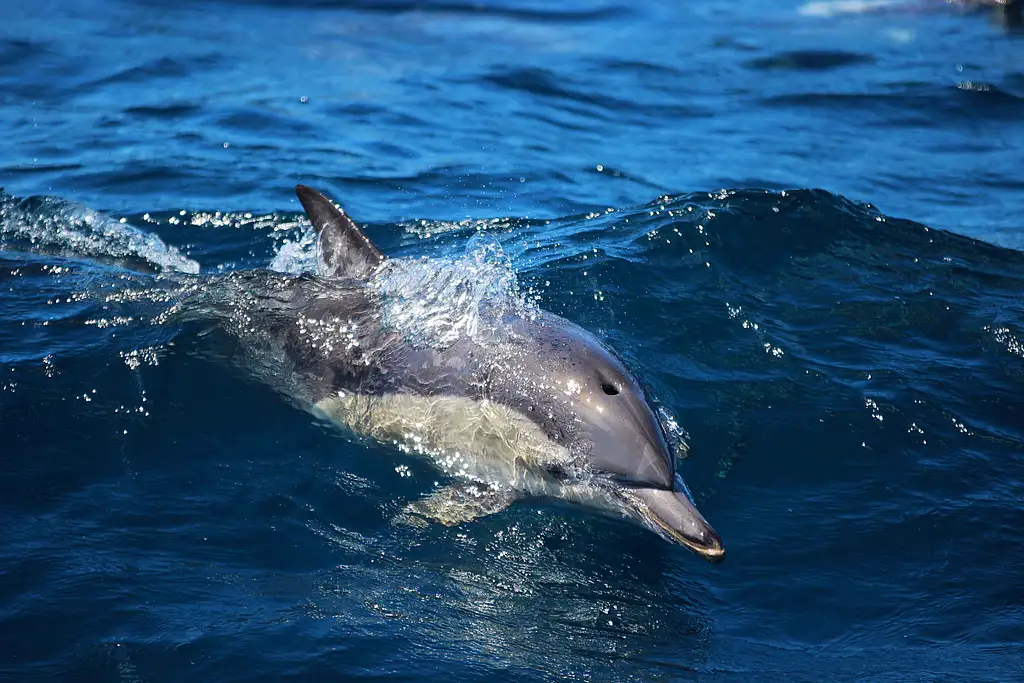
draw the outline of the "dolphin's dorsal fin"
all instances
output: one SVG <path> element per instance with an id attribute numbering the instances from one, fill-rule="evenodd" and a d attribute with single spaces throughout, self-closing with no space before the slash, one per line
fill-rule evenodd
<path id="1" fill-rule="evenodd" d="M 319 246 L 328 275 L 364 279 L 368 278 L 386 258 L 350 218 L 326 197 L 308 186 L 296 185 L 296 193 L 306 213 L 319 237 Z"/>

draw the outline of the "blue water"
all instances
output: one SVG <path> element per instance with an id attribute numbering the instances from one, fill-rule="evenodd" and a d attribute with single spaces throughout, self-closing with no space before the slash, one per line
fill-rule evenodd
<path id="1" fill-rule="evenodd" d="M 313 681 L 1019 680 L 1024 666 L 1024 269 L 1024 36 L 981 10 L 922 0 L 860 8 L 825 2 L 443 2 L 38 0 L 0 3 L 0 522 L 0 679 L 14 681 Z M 727 559 L 715 566 L 634 526 L 563 506 L 534 501 L 460 527 L 400 528 L 389 520 L 403 505 L 432 491 L 439 476 L 429 465 L 383 446 L 354 442 L 314 421 L 211 348 L 208 335 L 170 314 L 183 282 L 241 268 L 297 269 L 309 255 L 309 234 L 292 192 L 301 181 L 338 198 L 387 254 L 459 255 L 474 234 L 499 242 L 515 268 L 519 292 L 607 338 L 689 433 L 690 457 L 679 465 L 700 507 L 726 542 Z"/>

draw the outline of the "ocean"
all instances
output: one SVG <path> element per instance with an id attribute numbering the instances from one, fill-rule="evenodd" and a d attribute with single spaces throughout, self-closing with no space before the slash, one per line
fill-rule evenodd
<path id="1" fill-rule="evenodd" d="M 170 681 L 1015 681 L 1024 669 L 1024 73 L 1022 33 L 987 9 L 929 0 L 734 2 L 457 0 L 48 0 L 20 3 L 0 0 L 0 489 L 0 681 Z M 713 565 L 637 526 L 571 506 L 534 499 L 464 525 L 403 527 L 393 515 L 444 482 L 427 461 L 327 426 L 252 377 L 192 319 L 191 296 L 231 272 L 255 269 L 295 275 L 316 268 L 312 231 L 294 197 L 295 183 L 310 184 L 337 199 L 385 253 L 395 258 L 475 259 L 478 291 L 556 312 L 595 333 L 619 353 L 686 437 L 690 455 L 677 464 L 701 510 L 725 541 L 726 559 Z"/>

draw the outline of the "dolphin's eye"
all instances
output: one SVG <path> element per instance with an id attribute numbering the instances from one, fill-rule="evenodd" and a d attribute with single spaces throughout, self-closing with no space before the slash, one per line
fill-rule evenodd
<path id="1" fill-rule="evenodd" d="M 619 394 L 620 390 L 618 386 L 612 383 L 607 381 L 602 381 L 601 388 L 605 394 L 610 396 Z"/>

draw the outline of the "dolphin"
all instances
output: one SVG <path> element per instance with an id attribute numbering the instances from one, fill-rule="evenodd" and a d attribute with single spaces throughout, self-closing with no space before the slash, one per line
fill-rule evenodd
<path id="1" fill-rule="evenodd" d="M 617 356 L 591 333 L 563 318 L 542 310 L 484 309 L 473 331 L 426 341 L 401 323 L 402 297 L 391 296 L 383 284 L 402 259 L 388 259 L 341 209 L 317 191 L 299 184 L 296 193 L 317 235 L 321 274 L 279 279 L 274 286 L 257 287 L 240 275 L 229 326 L 245 350 L 244 364 L 303 408 L 355 434 L 425 456 L 452 481 L 404 508 L 399 519 L 416 523 L 439 522 L 451 526 L 496 513 L 524 498 L 539 497 L 562 500 L 635 521 L 670 542 L 688 547 L 712 562 L 724 558 L 723 542 L 695 506 L 675 467 L 674 454 L 640 384 Z"/>

